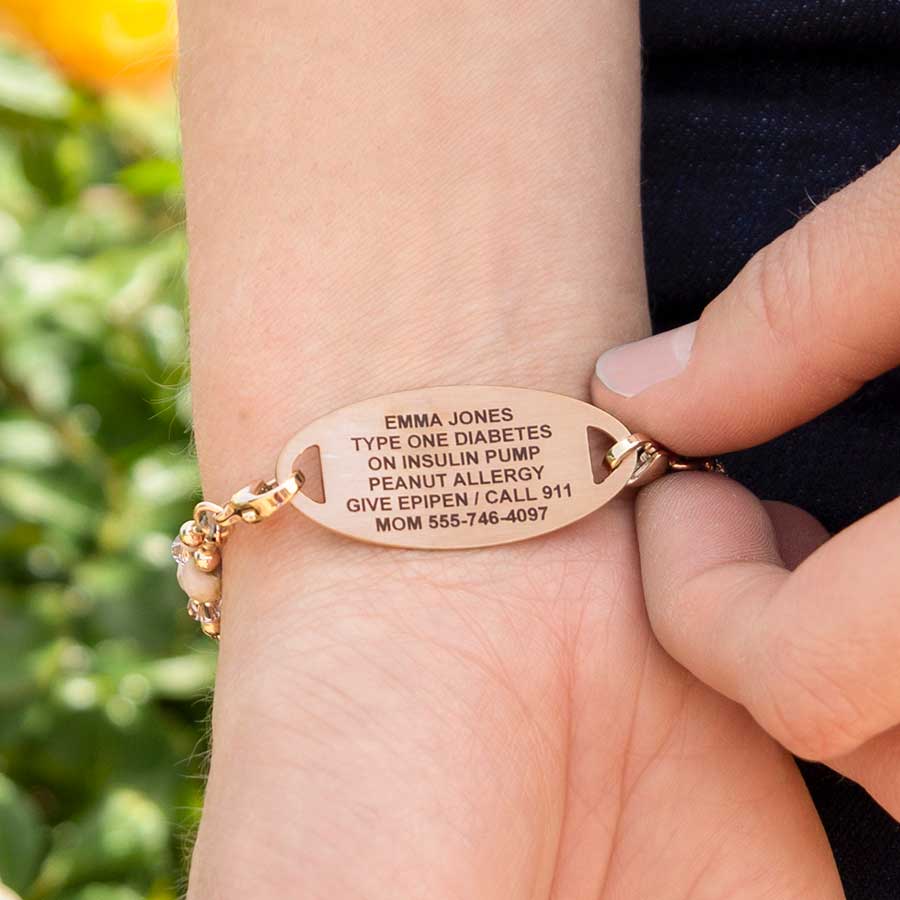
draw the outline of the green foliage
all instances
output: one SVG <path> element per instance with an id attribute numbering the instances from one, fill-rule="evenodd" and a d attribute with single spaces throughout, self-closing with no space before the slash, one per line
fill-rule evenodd
<path id="1" fill-rule="evenodd" d="M 174 100 L 91 95 L 66 83 L 47 66 L 0 44 L 0 883 L 0 897 L 11 891 L 25 900 L 173 900 L 183 888 L 185 859 L 201 798 L 207 696 L 214 666 L 214 649 L 186 617 L 169 555 L 170 540 L 196 500 L 197 477 L 189 443 L 189 403 L 185 383 L 184 273 L 185 244 Z"/>

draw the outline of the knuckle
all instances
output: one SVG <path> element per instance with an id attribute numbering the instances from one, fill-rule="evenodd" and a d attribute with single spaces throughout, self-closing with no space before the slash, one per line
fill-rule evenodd
<path id="1" fill-rule="evenodd" d="M 860 267 L 858 260 L 864 255 L 873 262 L 874 253 L 847 252 L 861 237 L 852 224 L 852 217 L 844 214 L 838 195 L 813 211 L 773 242 L 760 250 L 748 266 L 751 278 L 749 289 L 742 292 L 744 312 L 765 329 L 774 345 L 786 351 L 797 363 L 810 383 L 833 384 L 847 393 L 852 393 L 869 377 L 873 376 L 871 347 L 857 337 L 859 331 L 849 318 L 857 314 L 856 304 L 837 302 L 835 298 L 871 296 L 875 289 L 870 266 Z M 865 276 L 866 286 L 858 283 Z"/>
<path id="2" fill-rule="evenodd" d="M 821 761 L 845 754 L 857 748 L 870 737 L 867 715 L 848 685 L 853 683 L 835 666 L 836 650 L 814 639 L 806 640 L 786 636 L 774 643 L 770 652 L 760 660 L 765 669 L 756 680 L 757 693 L 751 704 L 751 711 L 763 727 L 788 749 L 801 758 Z"/>
<path id="3" fill-rule="evenodd" d="M 796 345 L 804 332 L 798 327 L 812 303 L 811 242 L 810 228 L 807 220 L 803 220 L 773 242 L 757 252 L 748 265 L 749 289 L 740 293 L 745 313 L 767 330 L 775 344 Z"/>

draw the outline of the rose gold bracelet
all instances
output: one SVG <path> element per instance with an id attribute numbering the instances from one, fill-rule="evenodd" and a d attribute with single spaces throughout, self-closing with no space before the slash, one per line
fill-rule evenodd
<path id="1" fill-rule="evenodd" d="M 392 547 L 435 550 L 485 547 L 528 539 L 562 528 L 598 509 L 626 489 L 640 487 L 669 472 L 684 470 L 722 471 L 721 465 L 711 459 L 688 459 L 677 456 L 645 435 L 634 434 L 609 413 L 570 397 L 530 389 L 485 386 L 449 386 L 394 393 L 344 407 L 314 421 L 289 440 L 277 458 L 275 478 L 244 487 L 222 506 L 203 500 L 172 544 L 180 584 L 189 596 L 187 610 L 209 637 L 219 637 L 221 614 L 221 551 L 235 525 L 258 523 L 290 504 L 318 523 L 349 538 Z"/>

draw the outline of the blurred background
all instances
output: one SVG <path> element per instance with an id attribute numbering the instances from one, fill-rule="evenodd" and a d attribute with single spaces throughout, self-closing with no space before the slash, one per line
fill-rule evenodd
<path id="1" fill-rule="evenodd" d="M 174 7 L 166 0 L 0 0 L 0 884 L 1 900 L 169 900 L 183 892 L 187 857 L 201 802 L 208 709 L 215 651 L 185 614 L 169 554 L 171 538 L 197 498 L 197 478 L 189 440 L 190 404 L 186 389 L 185 244 L 174 94 Z"/>

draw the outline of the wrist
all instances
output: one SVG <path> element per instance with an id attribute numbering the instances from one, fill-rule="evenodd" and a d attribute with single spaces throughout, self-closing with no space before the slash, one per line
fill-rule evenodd
<path id="1" fill-rule="evenodd" d="M 242 28 L 238 47 L 203 4 L 184 4 L 182 100 L 191 251 L 192 367 L 197 442 L 206 494 L 218 497 L 263 474 L 286 437 L 312 418 L 360 398 L 434 383 L 496 383 L 535 387 L 583 397 L 598 350 L 645 334 L 648 320 L 644 298 L 638 186 L 639 66 L 636 11 L 630 3 L 509 5 L 466 9 L 454 23 L 403 2 L 385 16 L 361 11 L 355 38 L 346 35 L 345 11 L 300 6 L 282 11 L 278 60 L 271 59 L 271 32 L 255 19 Z M 210 116 L 210 78 L 222 78 L 240 100 L 239 115 Z M 234 66 L 231 53 L 255 64 Z M 286 98 L 273 106 L 260 97 Z"/>

